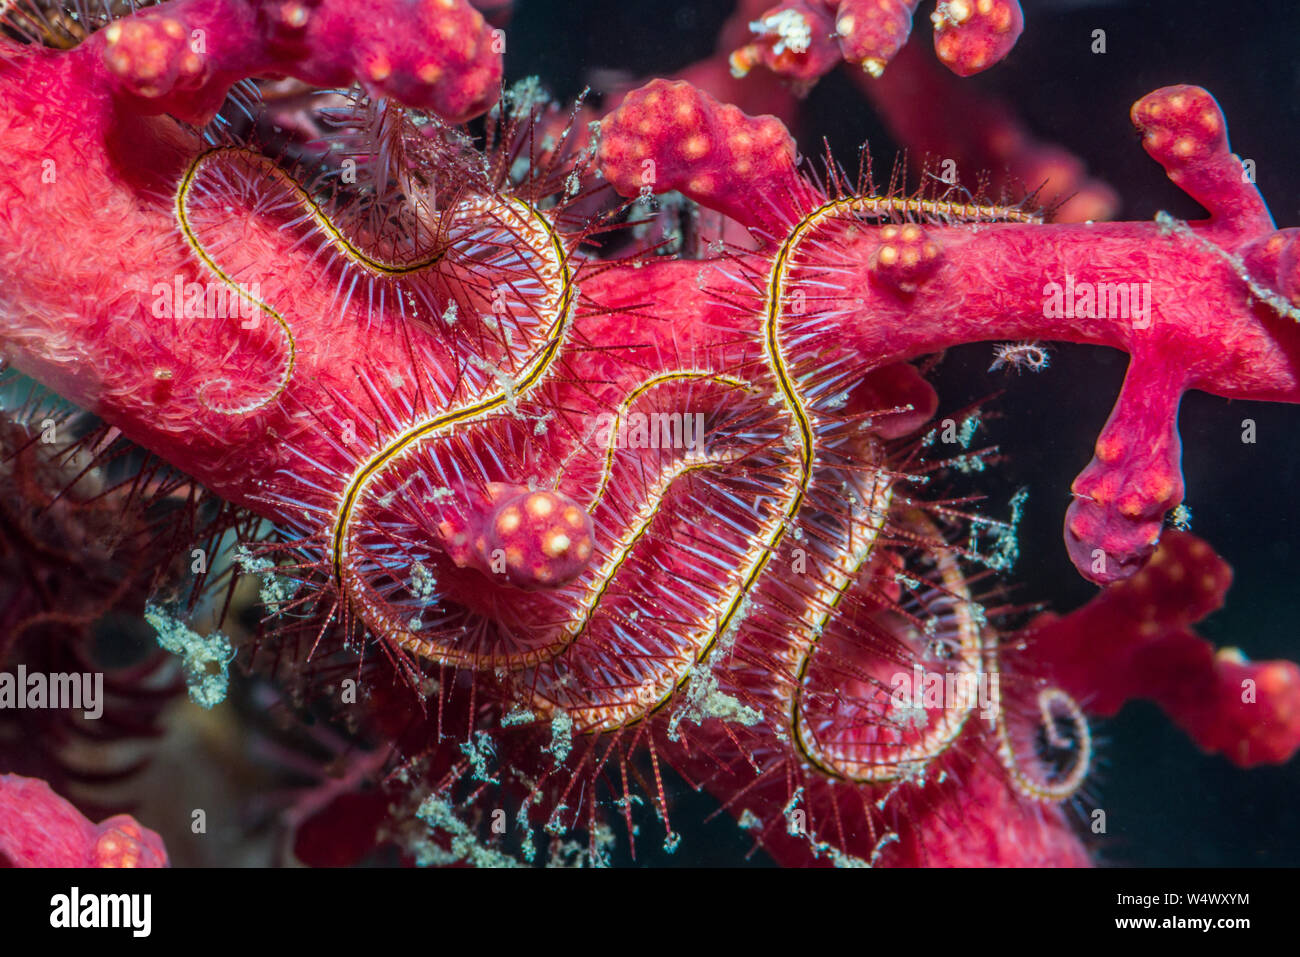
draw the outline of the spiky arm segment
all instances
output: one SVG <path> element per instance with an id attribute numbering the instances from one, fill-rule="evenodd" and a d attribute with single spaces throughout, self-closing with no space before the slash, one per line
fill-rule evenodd
<path id="1" fill-rule="evenodd" d="M 1225 121 L 1209 93 L 1194 87 L 1172 87 L 1153 92 L 1134 107 L 1152 155 L 1211 210 L 1211 219 L 1189 225 L 1163 216 L 1155 222 L 1047 226 L 1033 223 L 979 223 L 1000 214 L 995 209 L 902 197 L 857 202 L 864 217 L 918 219 L 909 237 L 866 228 L 840 255 L 847 294 L 825 304 L 863 355 L 891 363 L 963 343 L 997 338 L 1086 342 L 1122 348 L 1133 356 L 1126 386 L 1097 446 L 1097 455 L 1077 481 L 1066 532 L 1070 555 L 1083 576 L 1101 584 L 1135 573 L 1156 546 L 1163 516 L 1183 499 L 1176 414 L 1181 394 L 1191 387 L 1226 397 L 1300 401 L 1300 312 L 1294 284 L 1295 231 L 1275 231 L 1261 198 L 1227 148 Z M 785 152 L 768 158 L 754 152 L 720 188 L 715 177 L 695 183 L 678 152 L 689 130 L 673 127 L 670 113 L 655 113 L 655 134 L 601 153 L 606 175 L 618 189 L 647 160 L 677 164 L 672 185 L 704 206 L 724 212 L 772 239 L 777 222 L 792 230 L 817 212 Z M 908 243 L 926 260 L 924 275 L 899 283 L 899 266 Z M 682 115 L 720 111 L 707 95 L 679 85 L 672 95 L 696 101 L 693 110 L 679 103 Z M 616 129 L 637 129 L 646 119 L 631 96 L 613 117 Z M 732 119 L 730 134 L 770 132 L 770 119 Z M 1139 297 L 1129 307 L 1117 302 L 1120 289 Z"/>
<path id="2" fill-rule="evenodd" d="M 1035 662 L 1097 715 L 1111 716 L 1132 698 L 1153 699 L 1205 752 L 1220 753 L 1240 767 L 1287 762 L 1300 747 L 1300 668 L 1286 660 L 1250 662 L 1236 649 L 1218 649 L 1188 629 L 1221 606 L 1232 577 L 1230 567 L 1204 542 L 1185 532 L 1169 531 L 1145 569 L 1126 581 L 1110 586 L 1087 605 L 1061 618 L 1046 614 L 1030 627 L 1028 639 Z"/>
<path id="3" fill-rule="evenodd" d="M 466 0 L 388 0 L 360 5 L 344 0 L 174 0 L 112 23 L 70 54 L 85 59 L 127 108 L 146 115 L 168 113 L 193 123 L 205 122 L 219 108 L 232 84 L 249 77 L 291 76 L 316 86 L 346 86 L 357 80 L 373 95 L 394 98 L 410 106 L 428 110 L 456 123 L 485 112 L 497 98 L 502 72 L 502 38 Z"/>
<path id="4" fill-rule="evenodd" d="M 97 825 L 87 819 L 69 802 L 53 792 L 43 780 L 15 775 L 0 775 L 0 862 L 19 867 L 98 867 L 115 868 L 166 867 L 168 859 L 162 840 L 157 833 L 140 825 L 129 815 L 115 815 Z"/>
<path id="5" fill-rule="evenodd" d="M 763 12 L 750 26 L 754 39 L 731 54 L 732 72 L 742 77 L 759 64 L 801 85 L 810 84 L 843 61 L 879 78 L 908 39 L 919 0 L 788 0 Z M 951 71 L 963 77 L 978 73 L 1005 58 L 1023 31 L 1023 15 L 1018 0 L 940 0 L 931 16 L 936 54 Z"/>

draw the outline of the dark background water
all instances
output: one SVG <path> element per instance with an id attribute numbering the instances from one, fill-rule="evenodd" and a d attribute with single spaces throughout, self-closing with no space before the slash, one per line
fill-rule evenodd
<path id="1" fill-rule="evenodd" d="M 1203 85 L 1215 95 L 1227 114 L 1234 151 L 1257 162 L 1257 181 L 1280 226 L 1300 225 L 1300 59 L 1300 4 L 1190 0 L 1103 3 L 1028 1 L 1025 33 L 1007 61 L 968 81 L 1007 100 L 1041 138 L 1061 143 L 1085 159 L 1092 174 L 1116 186 L 1123 198 L 1122 218 L 1149 219 L 1161 208 L 1188 219 L 1201 213 L 1144 153 L 1127 118 L 1130 103 L 1159 86 L 1182 82 Z M 1088 803 L 1106 809 L 1110 829 L 1102 859 L 1118 865 L 1300 865 L 1300 763 L 1245 771 L 1200 752 L 1151 705 L 1136 703 L 1094 728 L 1102 748 Z M 1293 407 L 1223 400 L 1194 392 L 1184 400 L 1180 418 L 1191 529 L 1215 545 L 1237 572 L 1227 607 L 1199 627 L 1216 644 L 1239 646 L 1252 658 L 1300 657 L 1294 584 L 1300 576 L 1300 503 L 1294 491 L 1300 474 L 1300 415 Z M 1017 597 L 1067 611 L 1095 592 L 1067 562 L 1060 529 L 1072 479 L 1086 463 L 1122 381 L 1127 356 L 1109 349 L 1057 347 L 1048 373 L 1019 376 L 989 375 L 990 347 L 982 344 L 950 351 L 935 379 L 946 409 L 1004 389 L 996 407 L 1006 415 L 985 433 L 1009 458 L 980 480 L 992 503 L 1005 503 L 1016 487 L 1029 486 L 1030 497 L 1022 533 Z M 595 69 L 611 68 L 637 75 L 664 75 L 712 52 L 729 0 L 519 0 L 506 55 L 509 79 L 538 74 L 561 98 L 575 96 Z M 842 160 L 854 159 L 859 143 L 869 141 L 878 166 L 891 162 L 897 148 L 848 81 L 833 73 L 812 92 L 805 106 L 805 153 L 816 153 L 824 135 Z M 675 786 L 675 820 L 687 828 L 678 854 L 642 854 L 641 864 L 735 863 L 749 845 L 725 815 L 710 825 L 694 824 L 717 805 Z M 1241 443 L 1243 418 L 1257 421 L 1258 444 Z M 1090 52 L 1092 30 L 1106 30 L 1108 53 Z M 928 32 L 926 0 L 916 26 Z"/>

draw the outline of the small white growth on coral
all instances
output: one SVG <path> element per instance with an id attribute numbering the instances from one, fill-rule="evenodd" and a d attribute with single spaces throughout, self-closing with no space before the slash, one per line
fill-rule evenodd
<path id="1" fill-rule="evenodd" d="M 678 726 L 683 719 L 699 725 L 709 717 L 751 726 L 762 720 L 761 712 L 743 704 L 735 698 L 719 690 L 717 679 L 708 665 L 699 664 L 692 667 L 685 691 L 685 699 L 681 707 L 677 709 L 670 720 L 668 735 L 670 740 L 677 741 L 679 736 Z"/>
<path id="2" fill-rule="evenodd" d="M 471 739 L 460 744 L 460 749 L 470 761 L 474 780 L 490 783 L 499 783 L 498 779 L 490 774 L 488 767 L 489 762 L 495 757 L 495 747 L 488 733 L 480 730 Z"/>
<path id="3" fill-rule="evenodd" d="M 411 566 L 411 591 L 414 597 L 423 601 L 436 597 L 436 580 L 430 571 L 418 561 Z"/>
<path id="4" fill-rule="evenodd" d="M 426 838 L 411 843 L 417 866 L 441 866 L 464 861 L 478 867 L 518 867 L 522 865 L 511 856 L 482 845 L 470 829 L 456 814 L 451 804 L 437 795 L 431 795 L 422 802 L 416 812 L 417 818 L 426 823 L 431 829 L 445 832 L 450 839 L 450 848 L 445 848 Z"/>
<path id="5" fill-rule="evenodd" d="M 500 722 L 501 726 L 506 727 L 522 724 L 526 724 L 536 720 L 536 715 L 532 711 L 521 705 L 515 705 L 501 718 Z"/>
<path id="6" fill-rule="evenodd" d="M 567 713 L 561 710 L 551 720 L 552 734 L 551 744 L 542 748 L 543 752 L 552 754 L 557 765 L 562 765 L 570 754 L 572 749 L 573 720 Z"/>
<path id="7" fill-rule="evenodd" d="M 199 706 L 210 709 L 225 700 L 228 689 L 227 665 L 234 657 L 234 651 L 229 639 L 218 631 L 206 636 L 199 635 L 180 620 L 152 604 L 147 604 L 144 613 L 145 620 L 156 630 L 159 646 L 181 658 L 190 698 Z"/>
<path id="8" fill-rule="evenodd" d="M 800 54 L 807 52 L 811 44 L 812 31 L 807 19 L 797 10 L 787 9 L 750 23 L 748 28 L 758 36 L 770 36 L 774 35 L 778 38 L 772 49 L 776 56 L 788 50 L 793 53 Z"/>

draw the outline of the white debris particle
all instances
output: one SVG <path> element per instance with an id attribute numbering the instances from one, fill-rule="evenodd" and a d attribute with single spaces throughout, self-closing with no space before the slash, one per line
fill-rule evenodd
<path id="1" fill-rule="evenodd" d="M 521 852 L 524 859 L 530 863 L 534 862 L 536 858 L 536 849 L 533 837 L 533 830 L 529 820 L 529 809 L 530 803 L 539 803 L 541 799 L 541 793 L 535 791 L 531 798 L 525 798 L 522 802 L 516 816 L 516 825 L 521 833 Z"/>
<path id="2" fill-rule="evenodd" d="M 787 821 L 787 833 L 798 836 L 805 832 L 802 816 L 796 817 L 796 812 L 803 795 L 803 787 L 799 786 L 782 810 L 783 815 Z"/>
<path id="3" fill-rule="evenodd" d="M 430 571 L 418 561 L 411 566 L 411 592 L 414 597 L 424 602 L 436 596 L 436 580 Z"/>
<path id="4" fill-rule="evenodd" d="M 893 576 L 896 583 L 915 591 L 920 590 L 922 583 L 917 579 L 907 575 L 902 572 L 898 572 Z"/>
<path id="5" fill-rule="evenodd" d="M 811 45 L 812 31 L 807 19 L 798 10 L 786 9 L 749 24 L 750 30 L 758 36 L 770 36 L 774 35 L 778 38 L 772 49 L 773 54 L 778 56 L 787 50 L 793 53 L 800 54 L 807 52 Z"/>
<path id="6" fill-rule="evenodd" d="M 1011 516 L 1008 522 L 1000 522 L 976 517 L 973 522 L 969 538 L 968 550 L 971 556 L 991 569 L 1004 572 L 1011 570 L 1019 556 L 1018 527 L 1023 517 L 1024 506 L 1028 496 L 1028 488 L 1020 488 L 1010 499 Z M 979 536 L 982 527 L 990 529 L 993 540 L 987 552 L 980 548 Z"/>
<path id="7" fill-rule="evenodd" d="M 890 696 L 890 719 L 902 730 L 912 729 L 921 731 L 928 725 L 928 719 L 926 709 L 914 699 L 905 703 L 900 702 L 896 697 Z"/>
<path id="8" fill-rule="evenodd" d="M 963 449 L 968 449 L 980 424 L 979 416 L 972 414 L 963 421 L 958 436 L 958 441 Z"/>
<path id="9" fill-rule="evenodd" d="M 482 371 L 494 377 L 504 393 L 506 408 L 513 414 L 517 414 L 517 382 L 511 374 L 488 361 L 471 354 L 466 357 L 470 363 Z"/>
<path id="10" fill-rule="evenodd" d="M 472 769 L 472 776 L 474 780 L 490 783 L 499 783 L 498 779 L 490 774 L 488 767 L 489 762 L 495 757 L 495 747 L 488 733 L 484 731 L 478 731 L 471 739 L 460 744 L 460 749 L 470 761 Z"/>
<path id="11" fill-rule="evenodd" d="M 233 559 L 245 573 L 260 574 L 275 568 L 274 562 L 267 558 L 253 556 L 244 544 L 240 542 L 233 550 Z"/>
<path id="12" fill-rule="evenodd" d="M 964 474 L 972 474 L 984 472 L 986 470 L 987 464 L 982 454 L 978 454 L 964 455 L 955 457 L 951 461 L 952 466 Z"/>
<path id="13" fill-rule="evenodd" d="M 233 551 L 233 560 L 246 573 L 258 575 L 262 581 L 258 598 L 271 614 L 277 614 L 281 611 L 283 604 L 293 598 L 299 587 L 297 582 L 270 573 L 278 567 L 269 558 L 253 556 L 242 543 L 237 545 Z"/>
<path id="14" fill-rule="evenodd" d="M 504 727 L 508 727 L 516 725 L 529 723 L 535 721 L 537 717 L 532 711 L 520 705 L 514 705 L 501 719 L 500 724 Z"/>
<path id="15" fill-rule="evenodd" d="M 719 690 L 717 678 L 707 665 L 694 665 L 691 670 L 685 690 L 685 699 L 681 707 L 677 709 L 670 720 L 668 735 L 670 740 L 677 741 L 679 736 L 678 726 L 682 720 L 688 720 L 698 725 L 708 718 L 715 718 L 748 726 L 758 723 L 762 718 L 761 712 L 743 704 L 735 698 Z"/>
<path id="16" fill-rule="evenodd" d="M 508 855 L 481 844 L 470 829 L 456 814 L 451 804 L 437 796 L 430 796 L 421 803 L 416 813 L 416 817 L 427 824 L 431 829 L 444 832 L 450 839 L 450 849 L 445 849 L 430 840 L 419 841 L 412 849 L 418 866 L 442 866 L 463 861 L 478 867 L 510 868 L 523 866 L 518 861 Z"/>
<path id="17" fill-rule="evenodd" d="M 218 631 L 206 636 L 199 635 L 182 621 L 152 604 L 147 604 L 144 613 L 145 620 L 156 630 L 159 645 L 165 650 L 181 657 L 190 698 L 199 706 L 210 709 L 225 700 L 228 689 L 227 665 L 234 657 L 234 651 L 229 639 Z"/>
<path id="18" fill-rule="evenodd" d="M 552 754 L 557 765 L 562 765 L 572 751 L 572 743 L 573 721 L 567 712 L 561 710 L 557 712 L 551 721 L 552 735 L 551 745 L 542 747 L 543 752 Z"/>

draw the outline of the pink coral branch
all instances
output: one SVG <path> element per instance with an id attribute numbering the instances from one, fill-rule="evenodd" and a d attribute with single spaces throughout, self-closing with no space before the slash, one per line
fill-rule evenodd
<path id="1" fill-rule="evenodd" d="M 1097 715 L 1112 716 L 1131 698 L 1153 699 L 1206 752 L 1220 753 L 1240 767 L 1287 762 L 1300 748 L 1300 667 L 1287 660 L 1249 662 L 1238 649 L 1216 649 L 1187 628 L 1221 607 L 1232 578 L 1230 569 L 1207 544 L 1186 532 L 1170 531 L 1144 570 L 1123 582 L 1108 587 L 1088 605 L 1062 617 L 1045 615 L 1029 629 L 1028 641 L 1036 664 Z"/>
<path id="2" fill-rule="evenodd" d="M 1169 87 L 1147 95 L 1133 109 L 1150 154 L 1212 213 L 1207 221 L 1045 226 L 1028 224 L 946 225 L 942 218 L 915 229 L 936 252 L 929 279 L 910 292 L 897 287 L 879 254 L 899 250 L 867 230 L 850 260 L 849 294 L 826 309 L 852 317 L 843 331 L 863 354 L 892 363 L 966 342 L 995 339 L 1052 339 L 1120 347 L 1132 355 L 1128 383 L 1098 445 L 1098 453 L 1078 481 L 1066 531 L 1071 557 L 1082 575 L 1098 582 L 1114 581 L 1134 572 L 1157 544 L 1163 516 L 1183 498 L 1175 417 L 1179 398 L 1190 387 L 1229 397 L 1298 401 L 1299 309 L 1276 274 L 1248 272 L 1244 262 L 1267 248 L 1278 262 L 1296 246 L 1292 233 L 1276 231 L 1257 191 L 1228 150 L 1224 118 L 1209 93 L 1194 87 Z M 654 82 L 627 99 L 604 124 L 601 156 L 608 180 L 625 193 L 647 159 L 671 174 L 657 189 L 677 188 L 703 205 L 731 215 L 774 243 L 812 210 L 807 184 L 792 166 L 792 141 L 777 145 L 771 118 L 738 120 L 734 112 L 684 83 Z M 743 170 L 734 162 L 735 150 L 749 137 L 763 137 Z M 708 118 L 713 125 L 689 124 L 690 133 L 671 122 L 675 112 Z"/>
<path id="3" fill-rule="evenodd" d="M 466 0 L 428 0 L 415 4 L 393 0 L 358 5 L 347 0 L 178 0 L 116 22 L 90 37 L 75 53 L 104 71 L 112 88 L 134 111 L 146 114 L 167 113 L 200 124 L 218 109 L 233 84 L 247 77 L 290 76 L 317 86 L 347 86 L 357 79 L 375 96 L 391 96 L 458 122 L 484 112 L 497 98 L 502 72 L 500 36 Z"/>
<path id="4" fill-rule="evenodd" d="M 19 867 L 165 867 L 168 863 L 166 852 L 159 834 L 140 825 L 130 815 L 115 815 L 97 825 L 88 820 L 69 802 L 54 793 L 44 781 L 12 775 L 0 775 L 0 860 Z"/>

